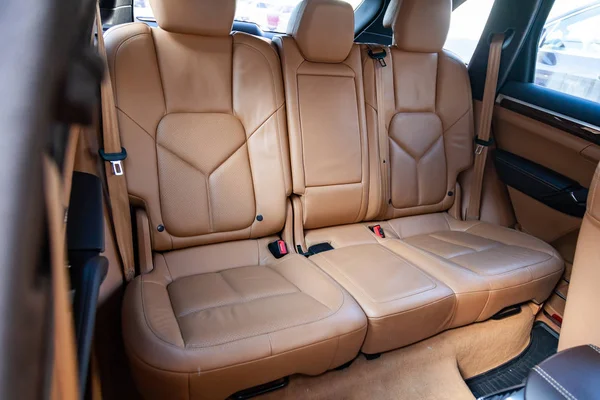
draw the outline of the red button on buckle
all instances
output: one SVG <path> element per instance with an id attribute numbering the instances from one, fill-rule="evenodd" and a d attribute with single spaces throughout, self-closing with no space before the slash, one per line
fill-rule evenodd
<path id="1" fill-rule="evenodd" d="M 376 235 L 377 236 L 381 238 L 385 238 L 385 236 L 383 230 L 380 225 L 376 225 L 372 227 L 371 228 L 371 229 Z"/>
<path id="2" fill-rule="evenodd" d="M 278 240 L 277 243 L 279 250 L 280 254 L 282 255 L 286 255 L 288 252 L 286 244 L 283 240 Z"/>

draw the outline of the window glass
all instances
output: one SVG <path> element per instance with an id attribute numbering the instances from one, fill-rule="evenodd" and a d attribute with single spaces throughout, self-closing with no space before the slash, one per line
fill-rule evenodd
<path id="1" fill-rule="evenodd" d="M 556 0 L 542 32 L 539 42 L 535 74 L 535 84 L 594 101 L 600 102 L 600 0 Z"/>
<path id="2" fill-rule="evenodd" d="M 456 54 L 467 64 L 469 63 L 475 50 L 481 36 L 495 0 L 467 0 L 452 12 L 450 28 L 444 48 Z"/>
<path id="3" fill-rule="evenodd" d="M 292 12 L 294 8 L 301 0 L 265 0 L 261 1 L 251 0 L 237 0 L 235 19 L 239 21 L 243 21 L 255 23 L 264 31 L 285 32 Z M 154 19 L 152 11 L 150 7 L 149 0 L 134 0 L 134 14 L 135 18 L 140 20 L 149 19 Z M 344 0 L 352 5 L 355 10 L 361 4 L 363 0 Z"/>

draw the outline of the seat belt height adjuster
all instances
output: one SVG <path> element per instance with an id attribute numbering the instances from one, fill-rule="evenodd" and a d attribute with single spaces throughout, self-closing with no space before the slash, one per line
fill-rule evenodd
<path id="1" fill-rule="evenodd" d="M 115 176 L 119 176 L 123 175 L 123 168 L 122 161 L 127 158 L 127 153 L 125 148 L 121 146 L 121 152 L 117 153 L 107 153 L 102 149 L 99 150 L 99 155 L 103 160 L 111 163 L 113 173 Z"/>

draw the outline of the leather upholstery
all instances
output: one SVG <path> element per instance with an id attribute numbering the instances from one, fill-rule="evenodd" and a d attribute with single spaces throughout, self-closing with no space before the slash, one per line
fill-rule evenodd
<path id="1" fill-rule="evenodd" d="M 452 9 L 452 0 L 392 0 L 384 16 L 384 26 L 392 28 L 393 32 L 394 44 L 400 50 L 412 52 L 433 53 L 440 52 L 446 40 L 449 28 Z"/>
<path id="2" fill-rule="evenodd" d="M 128 285 L 123 304 L 123 337 L 139 390 L 147 398 L 225 398 L 234 392 L 296 373 L 316 375 L 354 359 L 360 349 L 371 354 L 411 344 L 449 328 L 486 319 L 505 306 L 529 300 L 544 301 L 562 272 L 562 260 L 551 247 L 524 234 L 484 223 L 458 221 L 441 212 L 453 206 L 457 174 L 471 165 L 473 128 L 469 81 L 463 63 L 436 48 L 444 24 L 430 28 L 432 37 L 418 39 L 417 49 L 403 41 L 422 34 L 425 8 L 434 7 L 434 22 L 441 19 L 448 2 L 432 1 L 426 6 L 411 0 L 404 2 L 396 19 L 408 25 L 395 25 L 398 47 L 391 48 L 388 65 L 390 84 L 383 110 L 377 110 L 374 63 L 365 57 L 366 47 L 352 44 L 353 12 L 348 4 L 335 0 L 303 0 L 291 18 L 289 35 L 273 39 L 281 55 L 266 41 L 242 33 L 229 34 L 235 2 L 189 1 L 152 2 L 161 28 L 154 29 L 142 24 L 128 24 L 111 29 L 106 41 L 122 140 L 129 154 L 125 164 L 131 203 L 147 213 L 137 212 L 143 250 L 143 273 Z M 329 241 L 335 249 L 306 258 L 293 252 L 277 261 L 266 249 L 280 231 L 302 247 Z M 378 147 L 377 112 L 384 112 L 388 133 L 390 182 L 383 182 Z M 386 239 L 375 237 L 365 220 L 397 218 L 383 223 Z M 389 204 L 381 189 L 389 185 Z"/>
<path id="3" fill-rule="evenodd" d="M 275 51 L 266 42 L 242 33 L 220 37 L 186 35 L 149 28 L 146 24 L 135 23 L 117 26 L 107 33 L 106 43 L 115 93 L 122 143 L 129 153 L 124 166 L 128 175 L 128 191 L 135 204 L 146 209 L 151 225 L 153 250 L 161 251 L 224 241 L 263 237 L 281 231 L 286 213 L 285 200 L 291 191 L 283 89 L 279 60 Z M 165 230 L 156 229 L 161 224 Z"/>
<path id="4" fill-rule="evenodd" d="M 293 192 L 301 197 L 304 228 L 313 228 L 361 221 L 366 216 L 369 192 L 369 161 L 364 105 L 364 99 L 360 50 L 357 44 L 353 46 L 347 58 L 339 63 L 312 63 L 304 58 L 294 38 L 287 36 L 273 39 L 279 49 L 282 61 L 286 93 L 291 165 L 294 170 L 293 179 Z M 317 4 L 325 4 L 325 0 L 319 0 Z M 338 1 L 328 0 L 334 5 Z"/>
<path id="5" fill-rule="evenodd" d="M 150 0 L 151 7 L 158 24 L 164 30 L 175 33 L 180 33 L 209 36 L 229 36 L 233 22 L 236 5 L 236 0 Z"/>
<path id="6" fill-rule="evenodd" d="M 389 181 L 387 209 L 381 210 L 380 217 L 393 218 L 448 210 L 454 204 L 454 195 L 458 174 L 472 165 L 473 144 L 473 118 L 470 83 L 465 65 L 453 55 L 444 51 L 437 53 L 424 53 L 406 52 L 391 46 L 386 62 L 391 81 L 385 86 L 385 121 L 388 137 Z M 365 53 L 365 88 L 366 102 L 377 111 L 376 88 L 374 77 L 374 65 Z M 377 136 L 376 132 L 368 135 Z"/>
<path id="7" fill-rule="evenodd" d="M 588 195 L 587 210 L 582 223 L 577 244 L 571 277 L 559 344 L 559 351 L 572 347 L 585 344 L 593 344 L 600 347 L 600 322 L 594 317 L 600 296 L 598 285 L 600 281 L 600 270 L 599 266 L 600 252 L 600 165 L 599 163 Z"/>
<path id="8" fill-rule="evenodd" d="M 449 286 L 457 295 L 457 309 L 451 327 L 487 319 L 505 307 L 532 300 L 538 303 L 545 301 L 562 275 L 564 263 L 558 252 L 549 245 L 540 240 L 518 231 L 479 221 L 458 221 L 446 213 L 438 213 L 390 220 L 382 224 L 387 237 L 401 239 L 401 241 L 389 240 L 385 244 Z M 434 257 L 437 262 L 424 260 L 416 257 L 415 253 L 407 250 L 407 246 Z"/>
<path id="9" fill-rule="evenodd" d="M 208 24 L 204 15 L 197 22 L 207 31 L 194 29 L 185 12 L 195 19 L 193 5 L 210 3 L 193 1 L 174 11 L 171 4 L 159 3 L 159 23 L 168 30 L 132 23 L 113 28 L 107 35 L 108 58 L 115 95 L 121 136 L 128 155 L 124 166 L 131 203 L 147 213 L 137 212 L 144 251 L 142 274 L 128 285 L 123 303 L 123 332 L 125 345 L 139 389 L 146 398 L 224 398 L 237 391 L 297 373 L 319 374 L 355 358 L 365 337 L 366 318 L 354 299 L 326 274 L 303 257 L 292 253 L 277 261 L 266 248 L 289 217 L 288 197 L 292 191 L 281 66 L 275 49 L 267 42 L 242 33 L 230 35 L 223 22 L 226 16 L 231 26 L 233 14 L 225 3 L 215 3 L 214 21 Z M 153 264 L 148 266 L 148 248 L 153 251 Z"/>
<path id="10" fill-rule="evenodd" d="M 127 286 L 123 311 L 123 332 L 127 351 L 134 365 L 134 374 L 141 392 L 146 398 L 160 398 L 165 389 L 157 391 L 151 382 L 157 379 L 169 390 L 169 398 L 224 398 L 238 390 L 268 382 L 293 373 L 319 374 L 344 363 L 355 357 L 364 337 L 366 326 L 365 316 L 351 296 L 303 256 L 292 254 L 277 260 L 267 251 L 267 243 L 276 239 L 272 237 L 259 240 L 249 240 L 196 247 L 154 255 L 154 270 L 137 278 Z"/>
<path id="11" fill-rule="evenodd" d="M 598 379 L 600 372 L 600 348 L 594 345 L 584 345 L 562 351 L 539 364 L 532 369 L 528 376 L 525 388 L 525 399 L 534 399 L 560 400 L 567 399 L 571 400 L 580 399 L 599 399 L 600 383 Z"/>
<path id="12" fill-rule="evenodd" d="M 339 0 L 302 0 L 295 8 L 288 23 L 287 34 L 294 38 L 301 52 L 305 59 L 312 62 L 333 63 L 339 63 L 345 60 L 353 47 L 354 35 L 354 11 L 351 5 L 345 1 Z"/>
<path id="13" fill-rule="evenodd" d="M 368 318 L 367 336 L 361 350 L 368 354 L 379 353 L 411 344 L 440 332 L 447 328 L 452 316 L 456 301 L 453 291 L 441 281 L 426 273 L 417 265 L 379 244 L 366 225 L 358 224 L 324 229 L 320 231 L 337 249 L 312 255 L 310 259 L 337 281 L 357 300 Z M 336 235 L 331 231 L 341 231 L 337 235 L 346 236 L 357 243 L 339 248 L 335 240 Z M 307 246 L 321 242 L 320 235 L 307 235 Z"/>

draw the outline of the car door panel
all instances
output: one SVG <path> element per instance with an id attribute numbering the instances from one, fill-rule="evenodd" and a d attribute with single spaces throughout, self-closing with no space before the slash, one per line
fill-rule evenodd
<path id="1" fill-rule="evenodd" d="M 544 306 L 544 313 L 558 330 L 564 313 L 576 244 L 585 208 L 586 193 L 590 185 L 597 165 L 600 160 L 600 148 L 595 130 L 584 124 L 575 124 L 566 116 L 545 111 L 542 107 L 530 105 L 523 101 L 500 95 L 494 113 L 492 127 L 497 149 L 493 155 L 499 178 L 506 184 L 519 228 L 553 245 L 565 260 L 566 269 L 562 279 Z M 574 196 L 568 199 L 572 191 Z"/>

